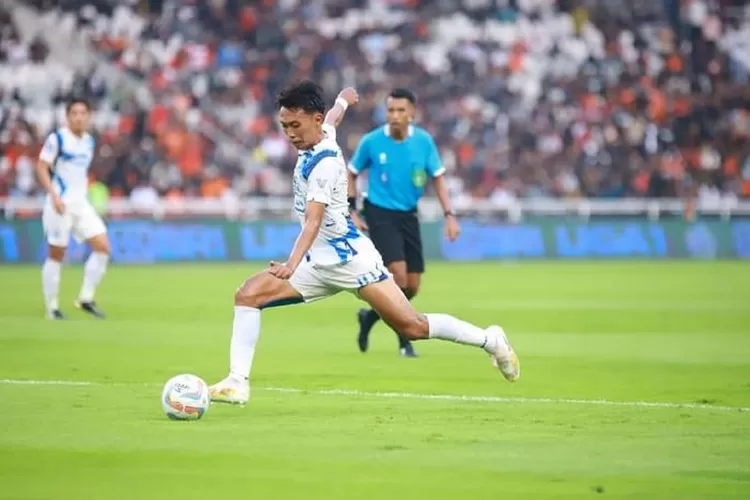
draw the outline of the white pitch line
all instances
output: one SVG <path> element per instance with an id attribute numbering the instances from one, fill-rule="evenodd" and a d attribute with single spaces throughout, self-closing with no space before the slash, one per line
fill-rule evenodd
<path id="1" fill-rule="evenodd" d="M 613 311 L 635 310 L 642 311 L 693 311 L 697 310 L 718 311 L 725 311 L 746 310 L 745 303 L 705 300 L 665 301 L 619 300 L 564 299 L 504 299 L 487 302 L 479 300 L 473 303 L 474 307 L 499 310 L 590 310 Z"/>
<path id="2" fill-rule="evenodd" d="M 96 382 L 78 381 L 54 380 L 30 380 L 8 379 L 0 379 L 0 384 L 5 385 L 31 385 L 54 386 L 58 385 L 61 386 L 85 386 L 104 385 Z"/>
<path id="3" fill-rule="evenodd" d="M 522 397 L 483 396 L 392 392 L 371 392 L 345 389 L 311 390 L 294 388 L 272 387 L 253 387 L 253 390 L 259 390 L 289 393 L 302 393 L 322 395 L 385 398 L 386 399 L 407 399 L 497 403 L 546 404 L 590 405 L 657 408 L 712 410 L 750 412 L 750 407 L 735 407 L 693 403 L 654 402 L 642 401 L 620 401 L 558 398 Z"/>
<path id="4" fill-rule="evenodd" d="M 711 410 L 745 412 L 750 412 L 750 407 L 736 407 L 695 403 L 657 402 L 643 401 L 623 401 L 596 399 L 553 398 L 531 397 L 474 396 L 470 395 L 434 394 L 399 392 L 374 392 L 344 389 L 310 389 L 279 387 L 261 387 L 253 386 L 254 391 L 332 396 L 342 396 L 368 398 L 426 400 L 491 403 L 544 404 L 582 405 L 649 408 L 680 409 Z M 0 385 L 77 386 L 156 386 L 159 384 L 145 383 L 105 383 L 85 381 L 41 380 L 0 379 Z"/>

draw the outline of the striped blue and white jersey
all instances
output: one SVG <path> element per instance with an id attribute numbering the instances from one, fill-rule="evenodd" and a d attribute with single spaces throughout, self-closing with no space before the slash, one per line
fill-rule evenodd
<path id="1" fill-rule="evenodd" d="M 51 165 L 53 172 L 53 187 L 66 204 L 83 202 L 87 201 L 88 185 L 88 172 L 94 156 L 95 142 L 94 138 L 88 132 L 78 137 L 66 127 L 62 127 L 49 134 L 45 141 L 39 156 L 39 159 Z"/>

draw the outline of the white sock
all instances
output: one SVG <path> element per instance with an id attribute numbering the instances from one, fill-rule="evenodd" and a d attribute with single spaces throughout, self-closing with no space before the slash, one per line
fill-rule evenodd
<path id="1" fill-rule="evenodd" d="M 234 315 L 232 337 L 230 345 L 230 376 L 239 381 L 243 381 L 248 379 L 250 374 L 256 345 L 259 338 L 261 321 L 260 320 L 260 310 L 255 308 L 243 306 L 235 306 L 234 311 Z"/>
<path id="2" fill-rule="evenodd" d="M 426 314 L 429 325 L 429 337 L 455 342 L 460 344 L 469 345 L 480 347 L 489 353 L 493 353 L 497 343 L 497 339 L 492 335 L 488 335 L 485 330 L 470 323 L 466 322 L 447 314 Z"/>
<path id="3" fill-rule="evenodd" d="M 59 309 L 58 299 L 60 283 L 61 268 L 62 266 L 60 262 L 49 259 L 48 258 L 44 263 L 42 269 L 42 280 L 44 300 L 48 311 Z"/>
<path id="4" fill-rule="evenodd" d="M 84 302 L 93 302 L 96 289 L 106 272 L 109 258 L 109 255 L 105 253 L 93 252 L 87 260 L 84 269 L 84 275 L 82 287 L 79 296 L 79 301 Z"/>

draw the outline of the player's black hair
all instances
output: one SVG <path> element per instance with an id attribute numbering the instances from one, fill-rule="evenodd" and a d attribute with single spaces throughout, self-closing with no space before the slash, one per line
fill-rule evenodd
<path id="1" fill-rule="evenodd" d="M 416 105 L 416 97 L 414 93 L 408 89 L 404 88 L 397 88 L 393 89 L 389 95 L 389 97 L 397 99 L 405 99 L 409 101 L 412 105 Z"/>
<path id="2" fill-rule="evenodd" d="M 322 88 L 317 84 L 309 80 L 305 80 L 293 83 L 284 88 L 277 96 L 277 108 L 283 107 L 289 109 L 300 109 L 308 113 L 325 113 L 325 105 Z"/>
<path id="3" fill-rule="evenodd" d="M 66 114 L 69 114 L 72 108 L 77 104 L 81 104 L 85 107 L 87 111 L 90 111 L 91 109 L 90 105 L 87 100 L 86 100 L 82 98 L 71 98 L 73 99 L 69 100 L 66 106 Z"/>

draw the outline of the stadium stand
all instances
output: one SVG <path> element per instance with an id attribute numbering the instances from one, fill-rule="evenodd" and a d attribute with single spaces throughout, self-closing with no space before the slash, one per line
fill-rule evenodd
<path id="1" fill-rule="evenodd" d="M 97 66 L 77 73 L 54 61 L 39 36 L 22 42 L 10 11 L 3 11 L 0 66 L 2 100 L 0 196 L 27 196 L 37 192 L 31 168 L 41 139 L 60 118 L 60 106 L 69 95 L 84 95 L 96 103 L 100 156 L 93 174 L 110 188 L 112 195 L 147 200 L 160 196 L 237 197 L 287 195 L 294 153 L 274 125 L 273 94 L 289 79 L 309 77 L 319 80 L 330 95 L 346 84 L 361 90 L 362 100 L 343 125 L 340 142 L 350 153 L 362 133 L 385 120 L 384 97 L 393 86 L 409 86 L 419 93 L 420 124 L 436 136 L 455 194 L 466 199 L 674 197 L 697 196 L 699 200 L 729 200 L 750 196 L 750 8 L 738 0 L 580 0 L 369 0 L 328 1 L 266 0 L 249 4 L 235 0 L 110 1 L 34 0 L 28 3 L 68 39 L 78 36 L 96 56 L 149 90 L 149 103 L 108 87 Z"/>

